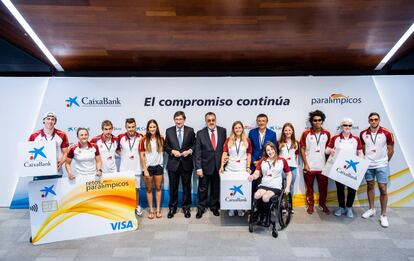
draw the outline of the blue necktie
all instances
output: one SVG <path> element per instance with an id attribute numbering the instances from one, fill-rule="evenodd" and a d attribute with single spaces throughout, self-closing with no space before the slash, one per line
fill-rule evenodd
<path id="1" fill-rule="evenodd" d="M 180 127 L 178 130 L 178 141 L 180 149 L 182 146 L 182 140 L 183 142 L 182 137 L 182 130 Z"/>

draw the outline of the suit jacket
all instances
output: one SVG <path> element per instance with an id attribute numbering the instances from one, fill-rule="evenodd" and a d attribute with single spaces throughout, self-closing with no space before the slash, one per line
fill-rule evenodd
<path id="1" fill-rule="evenodd" d="M 248 136 L 252 144 L 252 152 L 251 163 L 260 159 L 262 155 L 262 150 L 259 139 L 259 130 L 260 129 L 256 128 L 249 131 L 249 135 Z M 265 134 L 264 139 L 263 146 L 268 142 L 270 141 L 274 143 L 277 149 L 277 142 L 276 133 L 273 131 L 267 128 Z M 255 169 L 255 165 L 254 167 L 252 163 L 250 168 Z"/>
<path id="2" fill-rule="evenodd" d="M 216 147 L 215 151 L 211 143 L 209 131 L 207 127 L 197 132 L 196 145 L 195 157 L 196 169 L 202 169 L 204 175 L 212 175 L 220 169 L 222 153 L 223 153 L 223 148 L 226 138 L 227 138 L 226 129 L 221 127 L 217 126 Z"/>
<path id="3" fill-rule="evenodd" d="M 164 147 L 165 150 L 168 155 L 167 170 L 172 171 L 176 171 L 178 168 L 181 161 L 183 169 L 187 171 L 192 171 L 194 167 L 193 162 L 193 158 L 191 154 L 186 157 L 180 157 L 178 158 L 172 155 L 172 150 L 176 150 L 182 152 L 191 148 L 194 154 L 195 149 L 195 134 L 193 128 L 184 125 L 184 133 L 182 145 L 182 148 L 179 147 L 178 139 L 176 129 L 176 125 L 167 129 L 166 131 Z"/>

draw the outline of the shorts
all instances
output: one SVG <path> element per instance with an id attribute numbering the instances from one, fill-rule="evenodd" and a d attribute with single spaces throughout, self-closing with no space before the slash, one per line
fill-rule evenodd
<path id="1" fill-rule="evenodd" d="M 372 169 L 368 169 L 365 175 L 365 180 L 368 181 L 373 181 L 376 179 L 377 182 L 379 183 L 386 184 L 388 183 L 388 179 L 390 172 L 388 165 L 387 167 L 383 167 Z"/>
<path id="2" fill-rule="evenodd" d="M 272 191 L 275 195 L 279 195 L 281 192 L 281 190 L 276 188 L 272 188 L 265 186 L 259 185 L 257 189 L 262 189 L 266 191 Z"/>
<path id="3" fill-rule="evenodd" d="M 148 166 L 147 169 L 149 173 L 149 174 L 151 177 L 154 176 L 159 176 L 164 174 L 164 169 L 161 165 L 157 165 L 155 166 Z M 144 175 L 144 171 L 142 174 Z"/>

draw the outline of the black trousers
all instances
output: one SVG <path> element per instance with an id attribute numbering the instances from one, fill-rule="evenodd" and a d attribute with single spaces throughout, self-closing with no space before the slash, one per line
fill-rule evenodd
<path id="1" fill-rule="evenodd" d="M 355 200 L 356 190 L 353 189 L 342 184 L 343 183 L 335 182 L 336 183 L 337 191 L 337 197 L 339 205 L 339 207 L 343 208 L 347 207 L 349 208 L 353 206 L 354 198 Z M 345 186 L 347 189 L 347 195 L 346 204 L 345 202 Z"/>
<path id="2" fill-rule="evenodd" d="M 192 203 L 191 196 L 191 185 L 192 171 L 186 171 L 182 168 L 182 164 L 180 163 L 177 171 L 168 171 L 169 181 L 169 194 L 170 198 L 169 203 L 169 208 L 176 210 L 178 205 L 178 192 L 180 177 L 181 177 L 182 186 L 183 192 L 182 203 L 181 205 L 182 209 L 190 209 Z"/>
<path id="3" fill-rule="evenodd" d="M 198 205 L 197 207 L 203 211 L 208 207 L 212 210 L 220 210 L 220 178 L 217 170 L 211 175 L 205 175 L 201 178 L 199 176 L 198 191 Z M 210 188 L 210 198 L 207 196 Z"/>

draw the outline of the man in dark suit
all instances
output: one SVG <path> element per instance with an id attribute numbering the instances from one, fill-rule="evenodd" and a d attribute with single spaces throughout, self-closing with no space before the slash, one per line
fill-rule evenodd
<path id="1" fill-rule="evenodd" d="M 193 169 L 193 161 L 192 154 L 195 149 L 195 134 L 193 128 L 184 125 L 186 118 L 184 111 L 177 111 L 174 115 L 175 126 L 171 127 L 166 130 L 165 143 L 165 151 L 168 155 L 167 167 L 169 179 L 169 194 L 170 198 L 169 203 L 169 212 L 167 216 L 168 218 L 172 218 L 177 211 L 179 180 L 181 176 L 183 192 L 182 203 L 181 205 L 186 219 L 191 217 L 190 209 L 191 205 L 191 181 Z"/>
<path id="2" fill-rule="evenodd" d="M 215 216 L 219 216 L 220 202 L 219 203 L 220 191 L 220 181 L 219 172 L 223 150 L 223 146 L 227 137 L 226 133 L 226 129 L 216 125 L 216 115 L 212 112 L 208 112 L 205 116 L 206 127 L 197 132 L 195 156 L 196 162 L 197 176 L 199 177 L 198 192 L 198 208 L 196 216 L 197 219 L 200 219 L 208 206 Z M 208 196 L 209 186 L 210 188 L 210 200 L 208 200 Z"/>

